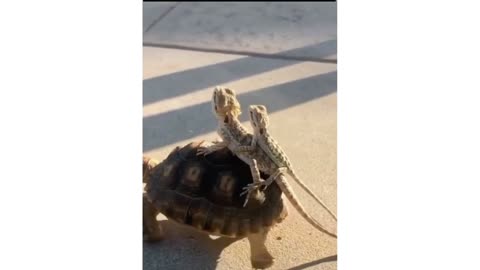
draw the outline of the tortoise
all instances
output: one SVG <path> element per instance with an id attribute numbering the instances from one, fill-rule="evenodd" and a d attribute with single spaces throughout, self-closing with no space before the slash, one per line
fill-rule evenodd
<path id="1" fill-rule="evenodd" d="M 232 238 L 240 238 L 247 237 L 251 248 L 251 263 L 253 268 L 269 268 L 273 263 L 273 258 L 265 246 L 267 235 L 271 228 L 285 219 L 288 213 L 282 197 L 282 190 L 274 182 L 267 190 L 258 190 L 254 196 L 250 195 L 249 203 L 244 207 L 245 195 L 240 196 L 243 187 L 253 182 L 249 167 L 226 148 L 206 156 L 195 154 L 203 141 L 191 143 L 181 148 L 177 146 L 168 156 L 165 160 L 158 164 L 147 157 L 143 157 L 143 180 L 146 185 L 143 202 L 143 228 L 145 241 L 157 241 L 162 239 L 164 233 L 156 219 L 158 213 L 165 215 L 169 220 L 186 225 L 207 234 Z M 268 175 L 262 175 L 262 179 L 267 179 Z"/>

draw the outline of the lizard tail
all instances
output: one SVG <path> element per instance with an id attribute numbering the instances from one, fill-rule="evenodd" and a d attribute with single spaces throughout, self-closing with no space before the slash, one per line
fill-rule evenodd
<path id="1" fill-rule="evenodd" d="M 282 191 L 286 196 L 296 210 L 301 214 L 304 219 L 314 227 L 320 231 L 325 233 L 326 234 L 335 238 L 337 238 L 337 235 L 325 229 L 322 225 L 306 212 L 306 211 L 297 198 L 294 192 L 288 183 L 284 175 L 280 175 L 277 179 L 276 182 L 279 186 Z"/>
<path id="2" fill-rule="evenodd" d="M 333 218 L 336 222 L 337 220 L 337 216 L 326 206 L 324 202 L 320 199 L 304 184 L 293 170 L 289 170 L 289 172 L 294 180 L 301 186 L 303 190 L 304 190 L 318 202 Z"/>

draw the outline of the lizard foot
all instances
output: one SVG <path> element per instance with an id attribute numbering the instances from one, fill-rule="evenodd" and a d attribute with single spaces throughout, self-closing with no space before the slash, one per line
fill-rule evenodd
<path id="1" fill-rule="evenodd" d="M 258 192 L 262 185 L 265 185 L 265 181 L 261 181 L 263 182 L 256 183 L 252 183 L 243 188 L 243 192 L 239 195 L 242 196 L 246 194 L 246 198 L 243 206 L 244 208 L 247 204 L 252 195 L 258 193 Z"/>
<path id="2" fill-rule="evenodd" d="M 206 147 L 202 147 L 204 146 L 200 147 L 199 147 L 196 154 L 199 155 L 207 155 L 213 152 L 211 149 L 212 148 Z"/>
<path id="3" fill-rule="evenodd" d="M 197 155 L 207 155 L 212 153 L 216 151 L 218 146 L 216 145 L 221 142 L 218 141 L 214 141 L 210 143 L 204 142 L 202 143 L 197 150 Z"/>
<path id="4" fill-rule="evenodd" d="M 246 187 L 243 187 L 243 192 L 239 194 L 241 195 L 239 196 L 243 196 L 244 194 L 248 194 L 257 189 L 261 188 L 261 186 L 265 185 L 265 181 L 263 181 L 261 182 L 248 184 Z"/>

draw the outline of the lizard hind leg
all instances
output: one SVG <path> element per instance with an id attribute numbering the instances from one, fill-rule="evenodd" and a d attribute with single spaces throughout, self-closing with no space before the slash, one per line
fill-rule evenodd
<path id="1" fill-rule="evenodd" d="M 251 159 L 249 163 L 250 168 L 253 180 L 253 184 L 259 184 L 263 182 L 264 182 L 261 178 L 260 172 L 258 168 L 257 162 L 255 159 Z M 250 198 L 253 198 L 260 203 L 264 203 L 262 202 L 266 199 L 265 198 L 264 194 L 257 189 L 256 189 L 248 191 L 246 196 L 245 201 L 243 206 L 245 207 L 247 204 Z M 241 195 L 245 194 L 242 191 Z"/>
<path id="2" fill-rule="evenodd" d="M 249 164 L 252 175 L 253 181 L 253 183 L 259 183 L 263 181 L 261 178 L 260 172 L 258 168 L 257 161 L 254 159 L 252 159 Z"/>
<path id="3" fill-rule="evenodd" d="M 260 191 L 263 191 L 281 175 L 283 175 L 283 169 L 277 169 L 276 172 L 271 175 L 266 179 L 268 180 L 263 180 L 260 178 L 260 174 L 258 168 L 256 164 L 257 164 L 255 159 L 253 159 L 251 164 L 250 166 L 252 171 L 252 175 L 254 179 L 253 183 L 250 184 L 243 188 L 244 191 L 239 195 L 242 195 L 246 193 L 247 193 L 247 196 L 245 201 L 244 206 L 247 204 L 249 197 L 253 195 L 254 194 L 261 194 Z"/>
<path id="4" fill-rule="evenodd" d="M 264 190 L 277 179 L 280 175 L 284 175 L 287 170 L 287 168 L 283 167 L 279 168 L 278 168 L 275 173 L 274 173 L 266 180 L 265 181 L 263 185 L 264 185 Z"/>

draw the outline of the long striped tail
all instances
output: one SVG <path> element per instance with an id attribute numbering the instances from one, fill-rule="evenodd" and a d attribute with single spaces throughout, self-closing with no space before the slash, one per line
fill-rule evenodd
<path id="1" fill-rule="evenodd" d="M 293 206 L 301 215 L 304 219 L 314 227 L 320 231 L 325 233 L 326 234 L 335 238 L 337 238 L 337 235 L 331 232 L 330 232 L 326 229 L 317 221 L 311 216 L 309 215 L 299 201 L 290 185 L 288 183 L 284 175 L 279 175 L 281 176 L 277 177 L 276 182 L 279 186 L 282 191 L 286 196 Z"/>
<path id="2" fill-rule="evenodd" d="M 333 218 L 336 222 L 337 220 L 337 216 L 326 206 L 324 202 L 320 199 L 304 184 L 293 170 L 289 170 L 289 173 L 292 177 L 302 188 L 304 190 L 318 202 Z"/>

